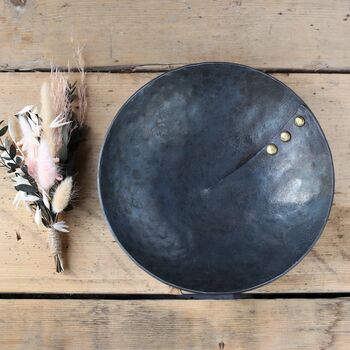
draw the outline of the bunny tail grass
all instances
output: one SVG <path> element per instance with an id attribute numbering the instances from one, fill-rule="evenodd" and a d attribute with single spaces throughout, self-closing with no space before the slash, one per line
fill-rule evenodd
<path id="1" fill-rule="evenodd" d="M 64 271 L 62 255 L 62 244 L 60 234 L 60 232 L 59 232 L 53 228 L 50 228 L 48 238 L 51 251 L 51 252 L 54 257 L 56 269 L 56 272 L 59 273 Z"/>

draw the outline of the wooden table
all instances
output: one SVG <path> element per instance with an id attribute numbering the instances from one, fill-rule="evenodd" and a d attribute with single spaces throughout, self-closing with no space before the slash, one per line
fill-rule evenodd
<path id="1" fill-rule="evenodd" d="M 88 121 L 91 127 L 90 140 L 86 147 L 87 163 L 80 175 L 80 190 L 79 206 L 66 217 L 72 230 L 65 242 L 65 255 L 69 265 L 66 272 L 58 275 L 54 271 L 44 232 L 39 232 L 28 213 L 23 209 L 14 210 L 11 203 L 14 193 L 4 173 L 0 182 L 0 335 L 0 349 L 271 349 L 350 349 L 350 337 L 350 119 L 350 2 L 346 0 L 236 0 L 144 0 L 75 0 L 1 0 L 0 5 L 0 108 L 1 120 L 29 103 L 39 102 L 39 86 L 49 78 L 50 61 L 61 67 L 73 62 L 72 53 L 78 44 L 84 47 L 89 74 L 87 79 L 89 99 Z M 211 60 L 243 63 L 269 72 L 287 84 L 299 94 L 316 114 L 329 141 L 335 161 L 336 189 L 333 209 L 324 234 L 309 255 L 295 268 L 277 281 L 252 292 L 239 296 L 203 296 L 184 294 L 153 279 L 134 264 L 114 241 L 102 217 L 96 190 L 96 168 L 99 149 L 106 130 L 117 110 L 135 90 L 163 71 L 188 63 Z"/>

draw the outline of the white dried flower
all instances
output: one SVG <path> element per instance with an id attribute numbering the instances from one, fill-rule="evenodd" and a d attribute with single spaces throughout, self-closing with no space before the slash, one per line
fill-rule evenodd
<path id="1" fill-rule="evenodd" d="M 60 114 L 50 123 L 49 127 L 52 128 L 58 128 L 71 123 L 71 121 L 65 121 L 64 115 Z"/>
<path id="2" fill-rule="evenodd" d="M 68 225 L 63 221 L 59 221 L 61 222 L 57 222 L 51 226 L 56 230 L 60 232 L 68 233 L 69 232 L 68 227 Z"/>
<path id="3" fill-rule="evenodd" d="M 32 105 L 28 105 L 26 106 L 21 110 L 17 113 L 17 115 L 21 115 L 25 114 L 33 109 L 33 106 Z"/>
<path id="4" fill-rule="evenodd" d="M 38 205 L 36 208 L 36 210 L 34 218 L 35 223 L 39 226 L 43 225 L 42 224 L 42 217 L 41 210 Z"/>

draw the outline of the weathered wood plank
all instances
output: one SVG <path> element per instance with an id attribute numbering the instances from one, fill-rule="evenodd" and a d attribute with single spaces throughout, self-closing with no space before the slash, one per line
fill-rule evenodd
<path id="1" fill-rule="evenodd" d="M 28 213 L 22 208 L 15 210 L 11 205 L 14 193 L 6 178 L 0 180 L 0 254 L 1 258 L 0 271 L 0 292 L 43 292 L 150 293 L 171 293 L 175 291 L 151 278 L 130 260 L 113 240 L 104 221 L 99 207 L 96 188 L 96 170 L 99 148 L 107 128 L 117 110 L 134 91 L 152 78 L 156 74 L 88 74 L 88 89 L 90 105 L 88 119 L 91 127 L 90 140 L 85 146 L 87 161 L 80 174 L 80 192 L 79 205 L 66 216 L 72 232 L 67 236 L 67 245 L 66 254 L 69 265 L 67 271 L 59 275 L 55 274 L 47 247 L 45 233 L 39 233 Z M 273 292 L 301 292 L 350 291 L 350 236 L 347 234 L 350 228 L 350 167 L 350 146 L 349 142 L 350 128 L 350 100 L 348 96 L 350 89 L 350 75 L 324 74 L 279 74 L 278 77 L 297 91 L 310 106 L 318 118 L 328 138 L 334 155 L 336 175 L 336 190 L 335 201 L 330 220 L 322 237 L 315 247 L 302 263 L 281 279 L 258 290 Z M 0 119 L 20 109 L 26 104 L 38 101 L 40 84 L 49 76 L 45 73 L 2 73 L 0 77 Z M 16 240 L 16 232 L 21 236 L 21 240 Z"/>
<path id="2" fill-rule="evenodd" d="M 122 65 L 135 65 L 136 70 L 145 65 L 148 69 L 165 65 L 175 65 L 193 62 L 212 60 L 228 60 L 263 68 L 282 69 L 335 69 L 339 70 L 350 69 L 350 5 L 348 0 L 311 0 L 307 1 L 295 0 L 255 0 L 251 1 L 239 0 L 209 0 L 157 1 L 103 0 L 98 2 L 90 0 L 69 1 L 63 0 L 49 0 L 23 1 L 24 6 L 15 6 L 19 1 L 6 0 L 0 3 L 0 69 L 25 69 L 49 67 L 52 59 L 59 65 L 66 65 L 69 60 L 72 64 L 72 52 L 75 45 L 79 44 L 84 46 L 88 65 L 97 67 Z"/>
<path id="3" fill-rule="evenodd" d="M 195 350 L 208 349 L 226 350 L 247 349 L 310 350 L 325 349 L 347 350 L 350 340 L 350 299 L 315 300 L 255 300 L 205 301 L 150 301 L 38 300 L 0 300 L 0 329 L 1 333 L 0 346 L 2 350 L 11 349 L 124 349 L 146 350 L 187 349 Z"/>

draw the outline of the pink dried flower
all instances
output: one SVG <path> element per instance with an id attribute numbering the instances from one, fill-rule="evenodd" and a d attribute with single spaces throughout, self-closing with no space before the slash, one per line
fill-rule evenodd
<path id="1" fill-rule="evenodd" d="M 19 116 L 19 122 L 20 126 L 23 136 L 21 140 L 16 144 L 21 147 L 25 156 L 25 162 L 28 168 L 28 172 L 32 177 L 36 177 L 37 154 L 38 150 L 38 140 L 34 137 L 32 129 L 24 116 Z"/>
<path id="2" fill-rule="evenodd" d="M 41 140 L 38 149 L 37 172 L 37 178 L 40 185 L 43 189 L 47 191 L 54 185 L 56 178 L 58 174 L 57 167 L 53 158 L 50 152 L 49 146 L 45 140 Z"/>

